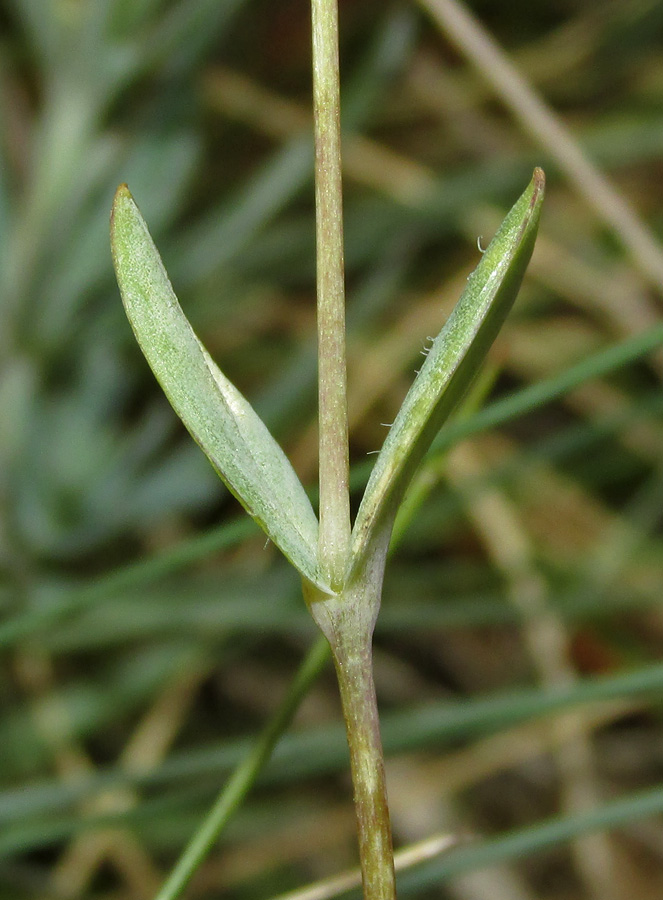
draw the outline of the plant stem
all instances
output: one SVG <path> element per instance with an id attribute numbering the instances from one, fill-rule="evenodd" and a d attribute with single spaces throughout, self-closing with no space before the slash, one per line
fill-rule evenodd
<path id="1" fill-rule="evenodd" d="M 360 861 L 365 900 L 395 900 L 395 884 L 392 840 L 377 703 L 372 671 L 372 633 L 379 606 L 385 555 L 384 546 L 366 572 L 365 577 L 332 599 L 305 585 L 305 596 L 313 617 L 330 644 L 337 674 L 349 746 L 359 844 Z"/>
<path id="2" fill-rule="evenodd" d="M 390 900 L 395 897 L 395 881 L 390 820 L 376 697 L 372 671 L 372 658 L 371 643 L 360 639 L 333 646 L 335 661 L 349 744 L 359 842 L 360 859 L 365 900 Z"/>
<path id="3" fill-rule="evenodd" d="M 384 559 L 370 569 L 375 577 L 344 591 L 350 543 L 349 467 L 346 374 L 339 67 L 337 0 L 312 0 L 313 74 L 315 149 L 318 334 L 320 513 L 319 556 L 321 569 L 339 595 L 321 598 L 310 585 L 303 585 L 311 611 L 330 643 L 337 672 L 350 752 L 365 900 L 394 900 L 395 886 L 391 834 L 377 704 L 372 672 L 372 632 L 379 601 Z"/>
<path id="4" fill-rule="evenodd" d="M 318 346 L 319 416 L 320 526 L 319 544 L 321 565 L 333 588 L 341 587 L 345 572 L 350 538 L 349 471 L 345 341 L 344 276 L 340 120 L 340 103 L 337 0 L 312 0 L 313 76 L 315 147 Z"/>

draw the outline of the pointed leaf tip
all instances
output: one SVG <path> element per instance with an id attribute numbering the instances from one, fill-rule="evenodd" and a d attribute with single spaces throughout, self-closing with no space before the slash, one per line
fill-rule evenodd
<path id="1" fill-rule="evenodd" d="M 473 273 L 469 276 L 465 290 L 444 327 L 436 339 L 400 409 L 378 456 L 358 512 L 352 536 L 352 560 L 350 577 L 370 562 L 373 554 L 385 552 L 394 518 L 410 479 L 440 428 L 458 403 L 476 374 L 514 302 L 534 246 L 545 188 L 544 171 L 537 167 L 528 186 L 504 220 Z"/>
<path id="2" fill-rule="evenodd" d="M 117 188 L 115 193 L 111 210 L 111 221 L 112 221 L 116 211 L 119 202 L 126 200 L 133 202 L 133 198 L 127 184 L 122 182 Z"/>

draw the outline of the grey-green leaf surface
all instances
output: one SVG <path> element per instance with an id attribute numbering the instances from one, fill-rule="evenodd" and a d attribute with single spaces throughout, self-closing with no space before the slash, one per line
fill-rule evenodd
<path id="1" fill-rule="evenodd" d="M 111 240 L 116 273 L 126 311 L 141 349 L 171 404 L 230 490 L 302 575 L 324 591 L 329 590 L 318 574 L 317 553 L 317 519 L 302 485 L 285 455 L 251 405 L 220 371 L 194 333 L 177 300 L 162 262 L 144 221 L 126 185 L 122 185 L 116 193 L 111 220 Z"/>
<path id="2" fill-rule="evenodd" d="M 545 181 L 543 171 L 537 168 L 529 185 L 507 216 L 468 281 L 467 285 L 451 316 L 434 342 L 419 373 L 405 399 L 378 457 L 365 491 L 353 531 L 351 557 L 351 575 L 363 567 L 378 547 L 385 549 L 385 529 L 391 529 L 396 511 L 414 471 L 440 428 L 468 387 L 491 346 L 515 299 L 532 252 L 537 232 Z"/>

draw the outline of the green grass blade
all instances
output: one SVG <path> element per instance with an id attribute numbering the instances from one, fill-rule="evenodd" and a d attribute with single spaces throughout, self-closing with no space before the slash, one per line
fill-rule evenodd
<path id="1" fill-rule="evenodd" d="M 36 603 L 25 611 L 6 621 L 0 622 L 0 649 L 5 649 L 34 634 L 48 630 L 52 634 L 53 627 L 61 622 L 94 606 L 138 588 L 178 571 L 212 554 L 235 546 L 250 535 L 254 527 L 248 519 L 243 518 L 225 524 L 158 554 L 110 571 L 99 578 L 87 584 L 62 590 L 61 594 L 55 599 L 51 597 L 48 603 Z M 49 593 L 47 585 L 42 585 L 42 591 Z"/>
<path id="2" fill-rule="evenodd" d="M 603 377 L 634 362 L 651 353 L 663 344 L 663 324 L 656 324 L 651 328 L 614 343 L 568 367 L 559 373 L 531 384 L 504 398 L 492 403 L 468 417 L 461 420 L 450 422 L 433 442 L 431 452 L 441 452 L 472 435 L 507 423 L 561 397 L 589 381 Z"/>
<path id="3" fill-rule="evenodd" d="M 114 263 L 126 311 L 141 349 L 173 407 L 233 494 L 304 577 L 326 590 L 318 575 L 317 554 L 317 519 L 302 485 L 284 454 L 250 404 L 223 375 L 193 332 L 178 302 L 146 225 L 127 187 L 119 187 L 114 203 L 111 227 Z"/>
<path id="4" fill-rule="evenodd" d="M 433 747 L 437 753 L 455 742 L 495 733 L 531 720 L 557 715 L 569 709 L 626 698 L 657 698 L 663 685 L 663 664 L 655 663 L 615 675 L 587 678 L 562 689 L 542 691 L 538 686 L 495 692 L 473 698 L 429 703 L 418 707 L 386 712 L 383 721 L 383 739 L 387 754 L 405 753 Z M 93 774 L 68 782 L 52 780 L 0 790 L 0 858 L 15 851 L 13 831 L 38 821 L 46 823 L 55 816 L 66 815 L 79 800 L 93 792 L 120 786 L 148 785 L 162 795 L 196 779 L 227 774 L 250 753 L 250 742 L 243 738 L 177 752 L 148 772 L 132 772 L 118 766 L 98 770 Z M 343 727 L 339 724 L 318 726 L 283 736 L 262 778 L 264 784 L 277 785 L 341 770 L 347 765 L 347 749 Z"/>
<path id="5" fill-rule="evenodd" d="M 636 792 L 589 810 L 572 815 L 561 816 L 469 846 L 461 847 L 401 875 L 399 879 L 399 889 L 401 893 L 407 895 L 430 889 L 434 885 L 437 889 L 441 883 L 463 874 L 518 860 L 531 854 L 545 850 L 593 832 L 614 830 L 625 825 L 658 816 L 663 812 L 663 788 L 657 786 L 644 791 Z"/>
<path id="6" fill-rule="evenodd" d="M 234 813 L 243 801 L 270 757 L 279 739 L 288 726 L 300 703 L 330 657 L 329 645 L 321 635 L 311 648 L 302 663 L 283 700 L 253 745 L 250 752 L 237 764 L 207 817 L 189 844 L 157 896 L 156 900 L 176 900 L 180 895 L 210 851 Z"/>
<path id="7" fill-rule="evenodd" d="M 353 573 L 363 567 L 378 545 L 385 548 L 384 531 L 390 528 L 397 508 L 412 475 L 438 431 L 469 385 L 487 353 L 514 301 L 534 246 L 544 189 L 544 175 L 540 169 L 536 169 L 531 183 L 507 216 L 474 273 L 469 277 L 467 286 L 448 321 L 433 344 L 419 373 L 405 399 L 380 453 L 368 483 L 355 523 L 352 545 Z"/>

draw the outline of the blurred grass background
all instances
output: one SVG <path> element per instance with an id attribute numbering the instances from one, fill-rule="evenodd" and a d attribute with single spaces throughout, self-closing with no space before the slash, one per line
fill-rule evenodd
<path id="1" fill-rule="evenodd" d="M 524 81 L 558 115 L 561 129 L 532 134 L 522 95 L 476 67 L 487 58 L 474 30 L 463 50 L 446 2 L 343 1 L 340 5 L 345 128 L 347 278 L 353 473 L 357 503 L 371 459 L 407 388 L 428 335 L 436 335 L 496 225 L 540 164 L 549 180 L 540 240 L 520 299 L 466 408 L 428 459 L 401 519 L 375 641 L 396 846 L 451 834 L 460 845 L 402 874 L 401 895 L 479 900 L 646 900 L 663 892 L 663 725 L 661 721 L 663 426 L 661 327 L 663 200 L 663 5 L 653 0 L 472 3 L 472 11 L 505 51 Z M 115 186 L 126 180 L 149 223 L 184 308 L 218 363 L 259 410 L 312 490 L 316 480 L 314 259 L 308 3 L 299 0 L 4 0 L 0 5 L 0 750 L 0 898 L 151 898 L 231 770 L 275 711 L 315 635 L 294 576 L 226 492 L 159 392 L 131 336 L 112 277 L 107 216 Z M 191 898 L 266 898 L 353 867 L 356 858 L 347 757 L 333 675 L 328 666 L 309 693 L 265 774 L 192 884 Z"/>

